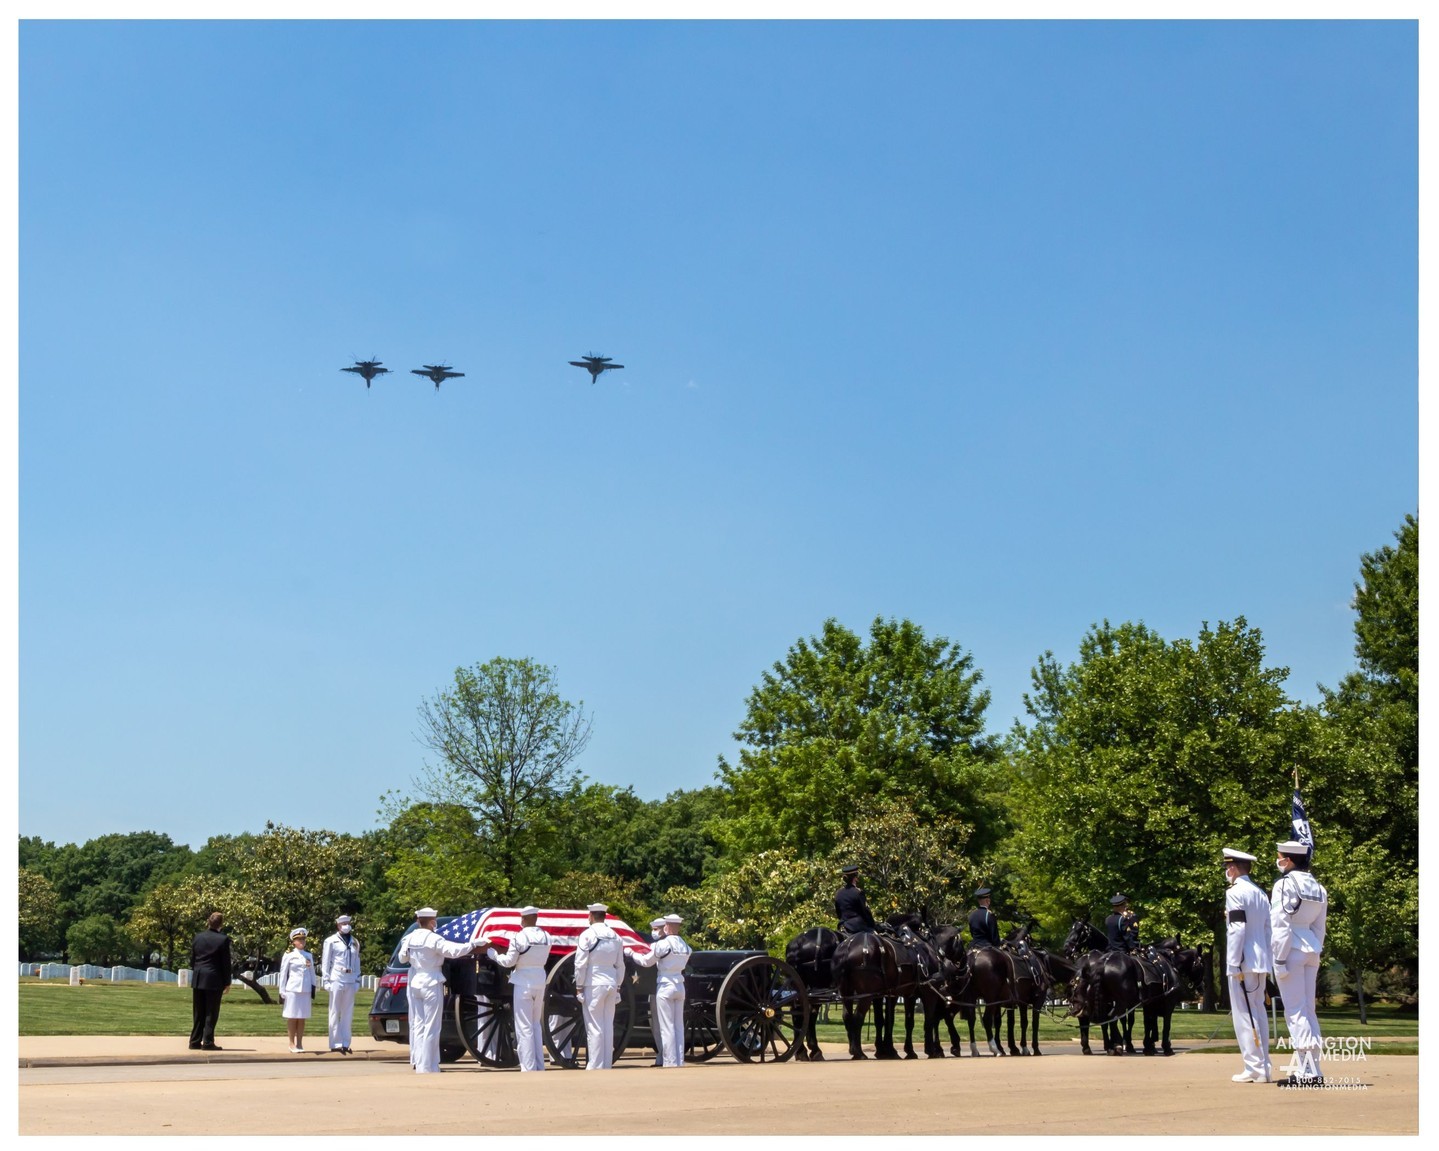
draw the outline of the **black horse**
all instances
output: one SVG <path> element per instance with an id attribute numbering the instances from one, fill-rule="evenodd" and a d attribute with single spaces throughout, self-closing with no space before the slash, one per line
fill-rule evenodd
<path id="1" fill-rule="evenodd" d="M 789 941 L 785 951 L 785 961 L 794 968 L 809 993 L 830 991 L 835 987 L 834 956 L 842 935 L 833 929 L 821 926 L 809 930 Z M 811 1010 L 805 1031 L 796 1046 L 796 1059 L 802 1061 L 822 1061 L 824 1057 L 816 1038 L 817 1011 Z"/>
<path id="2" fill-rule="evenodd" d="M 972 948 L 966 952 L 963 947 L 959 927 L 945 926 L 936 929 L 935 939 L 942 956 L 955 966 L 949 980 L 953 1005 L 969 1024 L 971 1055 L 978 1056 L 974 1028 L 976 1008 L 984 1004 L 983 1021 L 987 1044 L 994 1055 L 1005 1054 L 1000 1041 L 1001 1010 L 1018 1004 L 1014 966 L 1009 953 L 990 947 Z M 958 1038 L 953 1027 L 951 1010 L 949 1026 L 953 1041 L 952 1051 L 958 1055 Z"/>
<path id="3" fill-rule="evenodd" d="M 1203 948 L 1183 948 L 1177 936 L 1161 941 L 1151 949 L 1151 960 L 1161 973 L 1161 984 L 1157 995 L 1146 994 L 1143 1004 L 1143 1052 L 1146 1056 L 1174 1054 L 1170 1039 L 1172 1014 L 1186 994 L 1193 988 L 1200 985 L 1204 975 L 1205 961 Z"/>
<path id="4" fill-rule="evenodd" d="M 886 1020 L 885 999 L 895 995 L 900 984 L 900 950 L 893 939 L 872 931 L 842 937 L 835 950 L 833 960 L 835 990 L 843 1004 L 843 1017 L 852 1059 L 867 1059 L 861 1043 L 865 1019 L 871 1007 L 875 1007 L 875 1057 L 881 1059 L 901 1058 L 893 1043 L 893 1004 Z"/>
<path id="5" fill-rule="evenodd" d="M 1089 1028 L 1095 1020 L 1100 1021 L 1106 1054 L 1117 1055 L 1136 1052 L 1132 1042 L 1133 1016 L 1141 997 L 1139 990 L 1142 974 L 1138 962 L 1124 952 L 1108 950 L 1108 938 L 1090 923 L 1085 916 L 1074 921 L 1063 946 L 1064 955 L 1075 963 L 1075 971 L 1070 983 L 1069 1014 L 1079 1018 L 1082 1053 L 1092 1054 L 1089 1042 Z"/>
<path id="6" fill-rule="evenodd" d="M 1013 930 L 1007 939 L 1005 948 L 1013 964 L 1014 990 L 1017 1006 L 1006 1009 L 1008 1047 L 1011 1055 L 1042 1054 L 1039 1045 L 1039 1017 L 1049 997 L 1053 982 L 1045 951 L 1034 944 L 1027 926 Z M 1016 1008 L 1020 1017 L 1020 1044 L 1015 1045 L 1014 1028 Z M 1033 1039 L 1029 1039 L 1031 1023 Z"/>

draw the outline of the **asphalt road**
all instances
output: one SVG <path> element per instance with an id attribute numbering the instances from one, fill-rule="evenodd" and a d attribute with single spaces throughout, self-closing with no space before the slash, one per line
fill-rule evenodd
<path id="1" fill-rule="evenodd" d="M 18 1128 L 21 1135 L 186 1134 L 325 1135 L 348 1134 L 612 1134 L 671 1132 L 678 1135 L 872 1133 L 886 1135 L 999 1133 L 1068 1134 L 1412 1134 L 1418 1131 L 1418 1057 L 1373 1055 L 1366 1062 L 1325 1067 L 1332 1084 L 1351 1079 L 1354 1088 L 1295 1092 L 1229 1082 L 1237 1056 L 1190 1053 L 1168 1058 L 1043 1057 L 851 1062 L 836 1048 L 824 1064 L 743 1065 L 726 1058 L 675 1070 L 656 1070 L 641 1058 L 625 1058 L 612 1072 L 548 1071 L 541 1075 L 486 1070 L 468 1061 L 449 1067 L 440 1075 L 415 1076 L 405 1062 L 317 1057 L 285 1062 L 42 1066 L 19 1070 Z"/>

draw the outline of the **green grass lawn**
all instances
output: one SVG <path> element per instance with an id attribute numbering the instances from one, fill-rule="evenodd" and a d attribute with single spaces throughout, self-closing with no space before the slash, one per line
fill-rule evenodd
<path id="1" fill-rule="evenodd" d="M 168 984 L 92 981 L 73 987 L 66 981 L 23 978 L 19 981 L 19 1036 L 70 1035 L 172 1035 L 188 1037 L 192 1023 L 192 995 L 190 989 Z M 234 985 L 222 1000 L 216 1036 L 284 1036 L 287 1031 L 276 992 L 269 990 L 274 1003 L 266 1006 L 250 988 Z M 321 988 L 316 995 L 307 1032 L 325 1032 L 329 995 Z M 364 1018 L 375 993 L 362 990 L 356 998 L 355 1017 L 357 1032 L 367 1033 Z"/>

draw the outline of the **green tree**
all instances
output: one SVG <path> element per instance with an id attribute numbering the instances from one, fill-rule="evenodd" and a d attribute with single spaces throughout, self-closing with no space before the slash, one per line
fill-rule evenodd
<path id="1" fill-rule="evenodd" d="M 121 924 L 109 915 L 94 914 L 71 925 L 66 935 L 66 947 L 70 962 L 77 964 L 92 964 L 100 966 L 115 966 L 132 957 L 135 945 Z"/>
<path id="2" fill-rule="evenodd" d="M 1224 845 L 1261 845 L 1287 826 L 1291 764 L 1301 761 L 1312 737 L 1313 714 L 1293 707 L 1281 688 L 1288 669 L 1265 667 L 1262 634 L 1242 619 L 1201 629 L 1197 639 L 1168 642 L 1142 624 L 1099 625 L 1083 637 L 1077 662 L 1064 669 L 1047 651 L 1031 674 L 1035 692 L 1024 697 L 1032 725 L 1016 724 L 1011 740 L 1016 775 L 1009 795 L 1017 831 L 1005 850 L 1016 896 L 1061 938 L 1071 918 L 1105 907 L 1107 894 L 1123 889 L 1139 912 L 1146 940 L 1174 933 L 1221 942 L 1224 879 L 1216 862 Z"/>
<path id="3" fill-rule="evenodd" d="M 55 850 L 46 865 L 46 873 L 60 898 L 60 923 L 68 938 L 68 927 L 78 920 L 99 914 L 122 922 L 150 885 L 185 869 L 192 854 L 187 846 L 174 844 L 168 835 L 147 831 L 99 836 L 81 845 L 67 844 Z"/>
<path id="4" fill-rule="evenodd" d="M 40 873 L 22 866 L 18 873 L 18 941 L 21 960 L 34 958 L 37 954 L 54 949 L 62 937 L 59 928 L 59 899 L 48 879 Z"/>
<path id="5" fill-rule="evenodd" d="M 852 822 L 845 844 L 835 850 L 829 860 L 830 889 L 838 889 L 840 868 L 850 863 L 858 865 L 868 904 L 877 920 L 899 913 L 917 912 L 932 924 L 959 923 L 979 874 L 978 866 L 964 854 L 971 830 L 958 820 L 942 816 L 921 817 L 907 802 L 890 799 Z M 820 922 L 834 920 L 833 911 Z"/>
<path id="6" fill-rule="evenodd" d="M 983 733 L 983 713 L 989 701 L 971 657 L 945 638 L 928 639 L 914 622 L 874 619 L 867 643 L 831 618 L 818 636 L 799 640 L 751 693 L 745 717 L 734 737 L 743 745 L 736 765 L 719 758 L 719 773 L 728 791 L 729 817 L 721 826 L 729 850 L 740 856 L 783 846 L 802 857 L 824 856 L 845 838 L 853 819 L 879 800 L 904 797 L 923 816 L 953 816 L 974 827 L 973 849 L 984 851 L 1001 837 L 1003 812 L 995 746 Z"/>
<path id="7" fill-rule="evenodd" d="M 833 892 L 837 888 L 831 864 L 825 859 L 805 860 L 787 846 L 754 854 L 697 888 L 676 887 L 661 895 L 660 908 L 673 909 L 687 918 L 686 934 L 692 943 L 721 948 L 766 949 L 779 955 L 790 938 L 814 926 L 834 923 Z"/>
<path id="8" fill-rule="evenodd" d="M 247 840 L 236 840 L 229 848 L 234 854 L 228 862 L 240 871 L 239 887 L 253 902 L 259 913 L 243 922 L 244 945 L 260 954 L 277 955 L 285 949 L 291 928 L 302 925 L 313 932 L 328 926 L 339 913 L 354 910 L 364 879 L 368 845 L 361 838 L 325 830 L 308 830 L 267 822 L 264 833 Z M 230 908 L 222 907 L 229 925 L 241 933 Z"/>
<path id="9" fill-rule="evenodd" d="M 1349 843 L 1346 832 L 1338 828 L 1325 845 L 1324 881 L 1330 898 L 1325 944 L 1326 953 L 1340 960 L 1353 987 L 1360 1013 L 1360 1023 L 1368 1023 L 1364 991 L 1365 976 L 1382 968 L 1394 956 L 1411 955 L 1416 944 L 1410 933 L 1418 921 L 1418 875 L 1395 868 L 1386 851 L 1377 842 Z"/>
<path id="10" fill-rule="evenodd" d="M 218 910 L 225 916 L 224 931 L 231 936 L 233 957 L 237 960 L 267 950 L 265 945 L 271 936 L 273 917 L 263 908 L 253 892 L 241 881 L 224 876 L 190 874 L 167 879 L 151 888 L 130 915 L 127 932 L 147 953 L 160 952 L 166 967 L 174 971 L 189 964 L 189 945 L 195 935 L 205 928 L 209 913 Z"/>
<path id="11" fill-rule="evenodd" d="M 554 670 L 528 659 L 497 658 L 471 668 L 456 668 L 453 688 L 440 691 L 419 706 L 420 741 L 440 757 L 417 783 L 424 799 L 433 804 L 459 804 L 474 814 L 479 835 L 495 863 L 501 882 L 495 902 L 507 900 L 537 876 L 527 873 L 525 861 L 553 830 L 556 801 L 579 782 L 572 765 L 588 743 L 592 721 L 583 714 L 583 704 L 573 704 L 560 697 Z"/>

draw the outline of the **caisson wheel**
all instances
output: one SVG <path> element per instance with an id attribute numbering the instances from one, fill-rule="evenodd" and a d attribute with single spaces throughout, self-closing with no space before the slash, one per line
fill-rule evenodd
<path id="1" fill-rule="evenodd" d="M 806 990 L 796 971 L 785 962 L 770 956 L 760 955 L 743 960 L 727 974 L 721 985 L 716 1004 L 716 1021 L 722 1042 L 735 1058 L 745 1062 L 785 1061 L 793 1056 L 805 1033 L 809 1008 Z"/>

